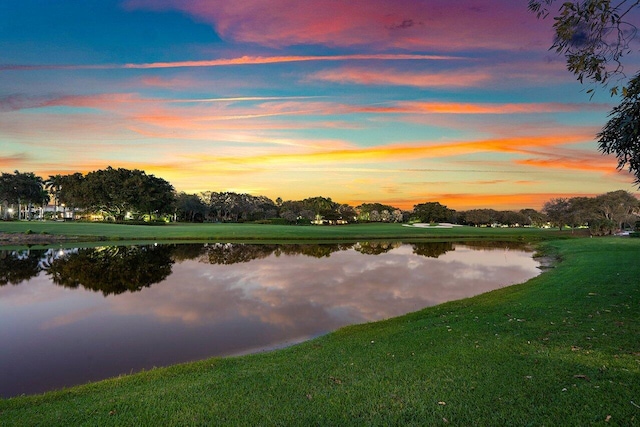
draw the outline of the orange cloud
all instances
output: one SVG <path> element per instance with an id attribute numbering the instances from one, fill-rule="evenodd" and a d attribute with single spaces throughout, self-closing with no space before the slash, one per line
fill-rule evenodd
<path id="1" fill-rule="evenodd" d="M 615 172 L 617 163 L 615 159 L 603 158 L 597 160 L 591 159 L 556 158 L 554 159 L 524 159 L 514 161 L 518 164 L 543 168 L 560 169 L 576 170 L 592 172 L 613 173 Z"/>
<path id="2" fill-rule="evenodd" d="M 523 114 L 542 113 L 575 112 L 589 110 L 604 111 L 608 110 L 611 106 L 604 104 L 572 103 L 499 103 L 466 103 L 444 102 L 398 102 L 395 107 L 398 113 L 421 113 L 444 114 Z M 394 107 L 390 107 L 389 112 L 393 112 Z"/>
<path id="3" fill-rule="evenodd" d="M 423 144 L 415 145 L 393 145 L 314 152 L 298 154 L 278 154 L 238 157 L 198 156 L 198 158 L 206 162 L 241 164 L 246 165 L 323 163 L 337 163 L 391 161 L 455 156 L 472 153 L 487 152 L 517 153 L 522 152 L 522 147 L 547 147 L 562 144 L 575 143 L 584 141 L 585 135 L 563 135 L 561 136 L 550 136 L 519 138 L 493 139 L 452 143 Z"/>

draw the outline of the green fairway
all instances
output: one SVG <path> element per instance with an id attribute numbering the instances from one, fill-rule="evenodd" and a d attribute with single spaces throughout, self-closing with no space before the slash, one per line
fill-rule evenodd
<path id="1" fill-rule="evenodd" d="M 465 300 L 452 302 L 386 321 L 349 327 L 294 347 L 263 354 L 205 361 L 153 370 L 47 394 L 0 400 L 0 425 L 354 425 L 637 425 L 640 421 L 640 269 L 640 239 L 598 238 L 547 241 L 540 249 L 563 260 L 559 265 L 530 281 Z"/>
<path id="2" fill-rule="evenodd" d="M 160 226 L 130 225 L 97 223 L 65 222 L 32 222 L 0 222 L 0 233 L 23 233 L 74 236 L 80 241 L 100 240 L 173 240 L 260 241 L 293 241 L 312 240 L 333 241 L 337 240 L 386 239 L 406 240 L 411 239 L 484 239 L 509 240 L 536 240 L 557 236 L 572 235 L 567 231 L 560 233 L 556 230 L 543 230 L 531 228 L 492 228 L 458 227 L 448 229 L 434 228 L 427 229 L 393 224 L 378 223 L 341 226 L 296 226 L 253 224 L 195 224 L 177 223 Z"/>

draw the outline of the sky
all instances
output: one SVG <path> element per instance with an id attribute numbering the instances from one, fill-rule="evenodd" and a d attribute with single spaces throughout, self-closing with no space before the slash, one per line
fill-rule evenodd
<path id="1" fill-rule="evenodd" d="M 622 189 L 638 194 L 631 174 L 616 170 L 616 158 L 597 152 L 597 136 L 617 100 L 601 88 L 592 96 L 566 69 L 564 59 L 548 49 L 553 41 L 552 19 L 539 20 L 527 10 L 527 0 L 69 0 L 0 0 L 0 172 L 33 172 L 44 178 L 54 174 L 85 173 L 110 166 L 141 170 L 169 181 L 179 192 L 230 191 L 290 200 L 321 196 L 352 205 L 377 202 L 409 210 L 416 204 L 436 201 L 458 210 L 481 208 L 506 209 L 539 208 L 551 198 L 595 195 Z"/>

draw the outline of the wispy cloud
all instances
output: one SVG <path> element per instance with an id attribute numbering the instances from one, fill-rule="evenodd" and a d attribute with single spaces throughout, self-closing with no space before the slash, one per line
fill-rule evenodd
<path id="1" fill-rule="evenodd" d="M 389 69 L 385 70 L 379 70 L 368 68 L 352 67 L 319 71 L 308 76 L 308 80 L 315 80 L 345 84 L 378 85 L 410 86 L 421 87 L 445 87 L 450 88 L 479 86 L 495 78 L 488 73 L 481 73 L 473 71 L 418 72 L 414 71 L 408 72 Z"/>
<path id="2" fill-rule="evenodd" d="M 546 147 L 564 144 L 583 142 L 586 135 L 565 135 L 561 136 L 517 138 L 505 139 L 491 139 L 475 141 L 466 141 L 450 143 L 429 143 L 409 145 L 390 145 L 326 151 L 321 151 L 297 154 L 281 153 L 277 154 L 240 157 L 199 156 L 200 161 L 215 163 L 219 163 L 251 165 L 284 164 L 345 163 L 365 163 L 383 161 L 388 162 L 415 159 L 447 157 L 486 152 L 518 153 L 523 152 L 523 147 Z"/>
<path id="3" fill-rule="evenodd" d="M 611 107 L 607 104 L 591 103 L 561 103 L 557 102 L 547 103 L 477 103 L 455 102 L 424 102 L 400 101 L 388 106 L 377 106 L 365 107 L 366 110 L 373 113 L 426 114 L 478 114 L 482 115 L 489 114 L 528 114 L 574 112 L 585 111 L 606 111 Z"/>
<path id="4" fill-rule="evenodd" d="M 293 56 L 244 56 L 240 57 L 206 60 L 197 60 L 162 62 L 114 64 L 69 65 L 41 64 L 30 65 L 24 64 L 8 64 L 0 65 L 0 71 L 18 71 L 51 69 L 64 70 L 73 70 L 92 69 L 96 70 L 105 69 L 155 69 L 195 67 L 223 67 L 232 66 L 306 62 L 339 61 L 399 61 L 414 60 L 427 61 L 462 60 L 462 57 L 439 55 L 411 54 L 353 54 L 349 55 L 321 55 Z"/>

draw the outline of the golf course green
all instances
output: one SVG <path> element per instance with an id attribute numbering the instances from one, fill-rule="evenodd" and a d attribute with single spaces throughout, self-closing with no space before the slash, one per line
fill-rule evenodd
<path id="1" fill-rule="evenodd" d="M 0 425 L 68 426 L 73 425 L 368 425 L 576 425 L 640 425 L 640 239 L 624 237 L 585 238 L 578 232 L 526 229 L 485 229 L 465 227 L 446 229 L 417 228 L 391 224 L 370 224 L 329 227 L 311 227 L 246 224 L 221 224 L 142 226 L 72 223 L 0 222 L 0 233 L 65 237 L 82 241 L 200 240 L 237 241 L 319 241 L 383 239 L 498 240 L 532 242 L 540 255 L 555 260 L 553 266 L 527 282 L 466 299 L 450 302 L 384 321 L 351 326 L 301 344 L 270 352 L 239 357 L 217 358 L 148 371 L 48 393 L 0 400 Z M 25 245 L 16 240 L 0 250 Z"/>

